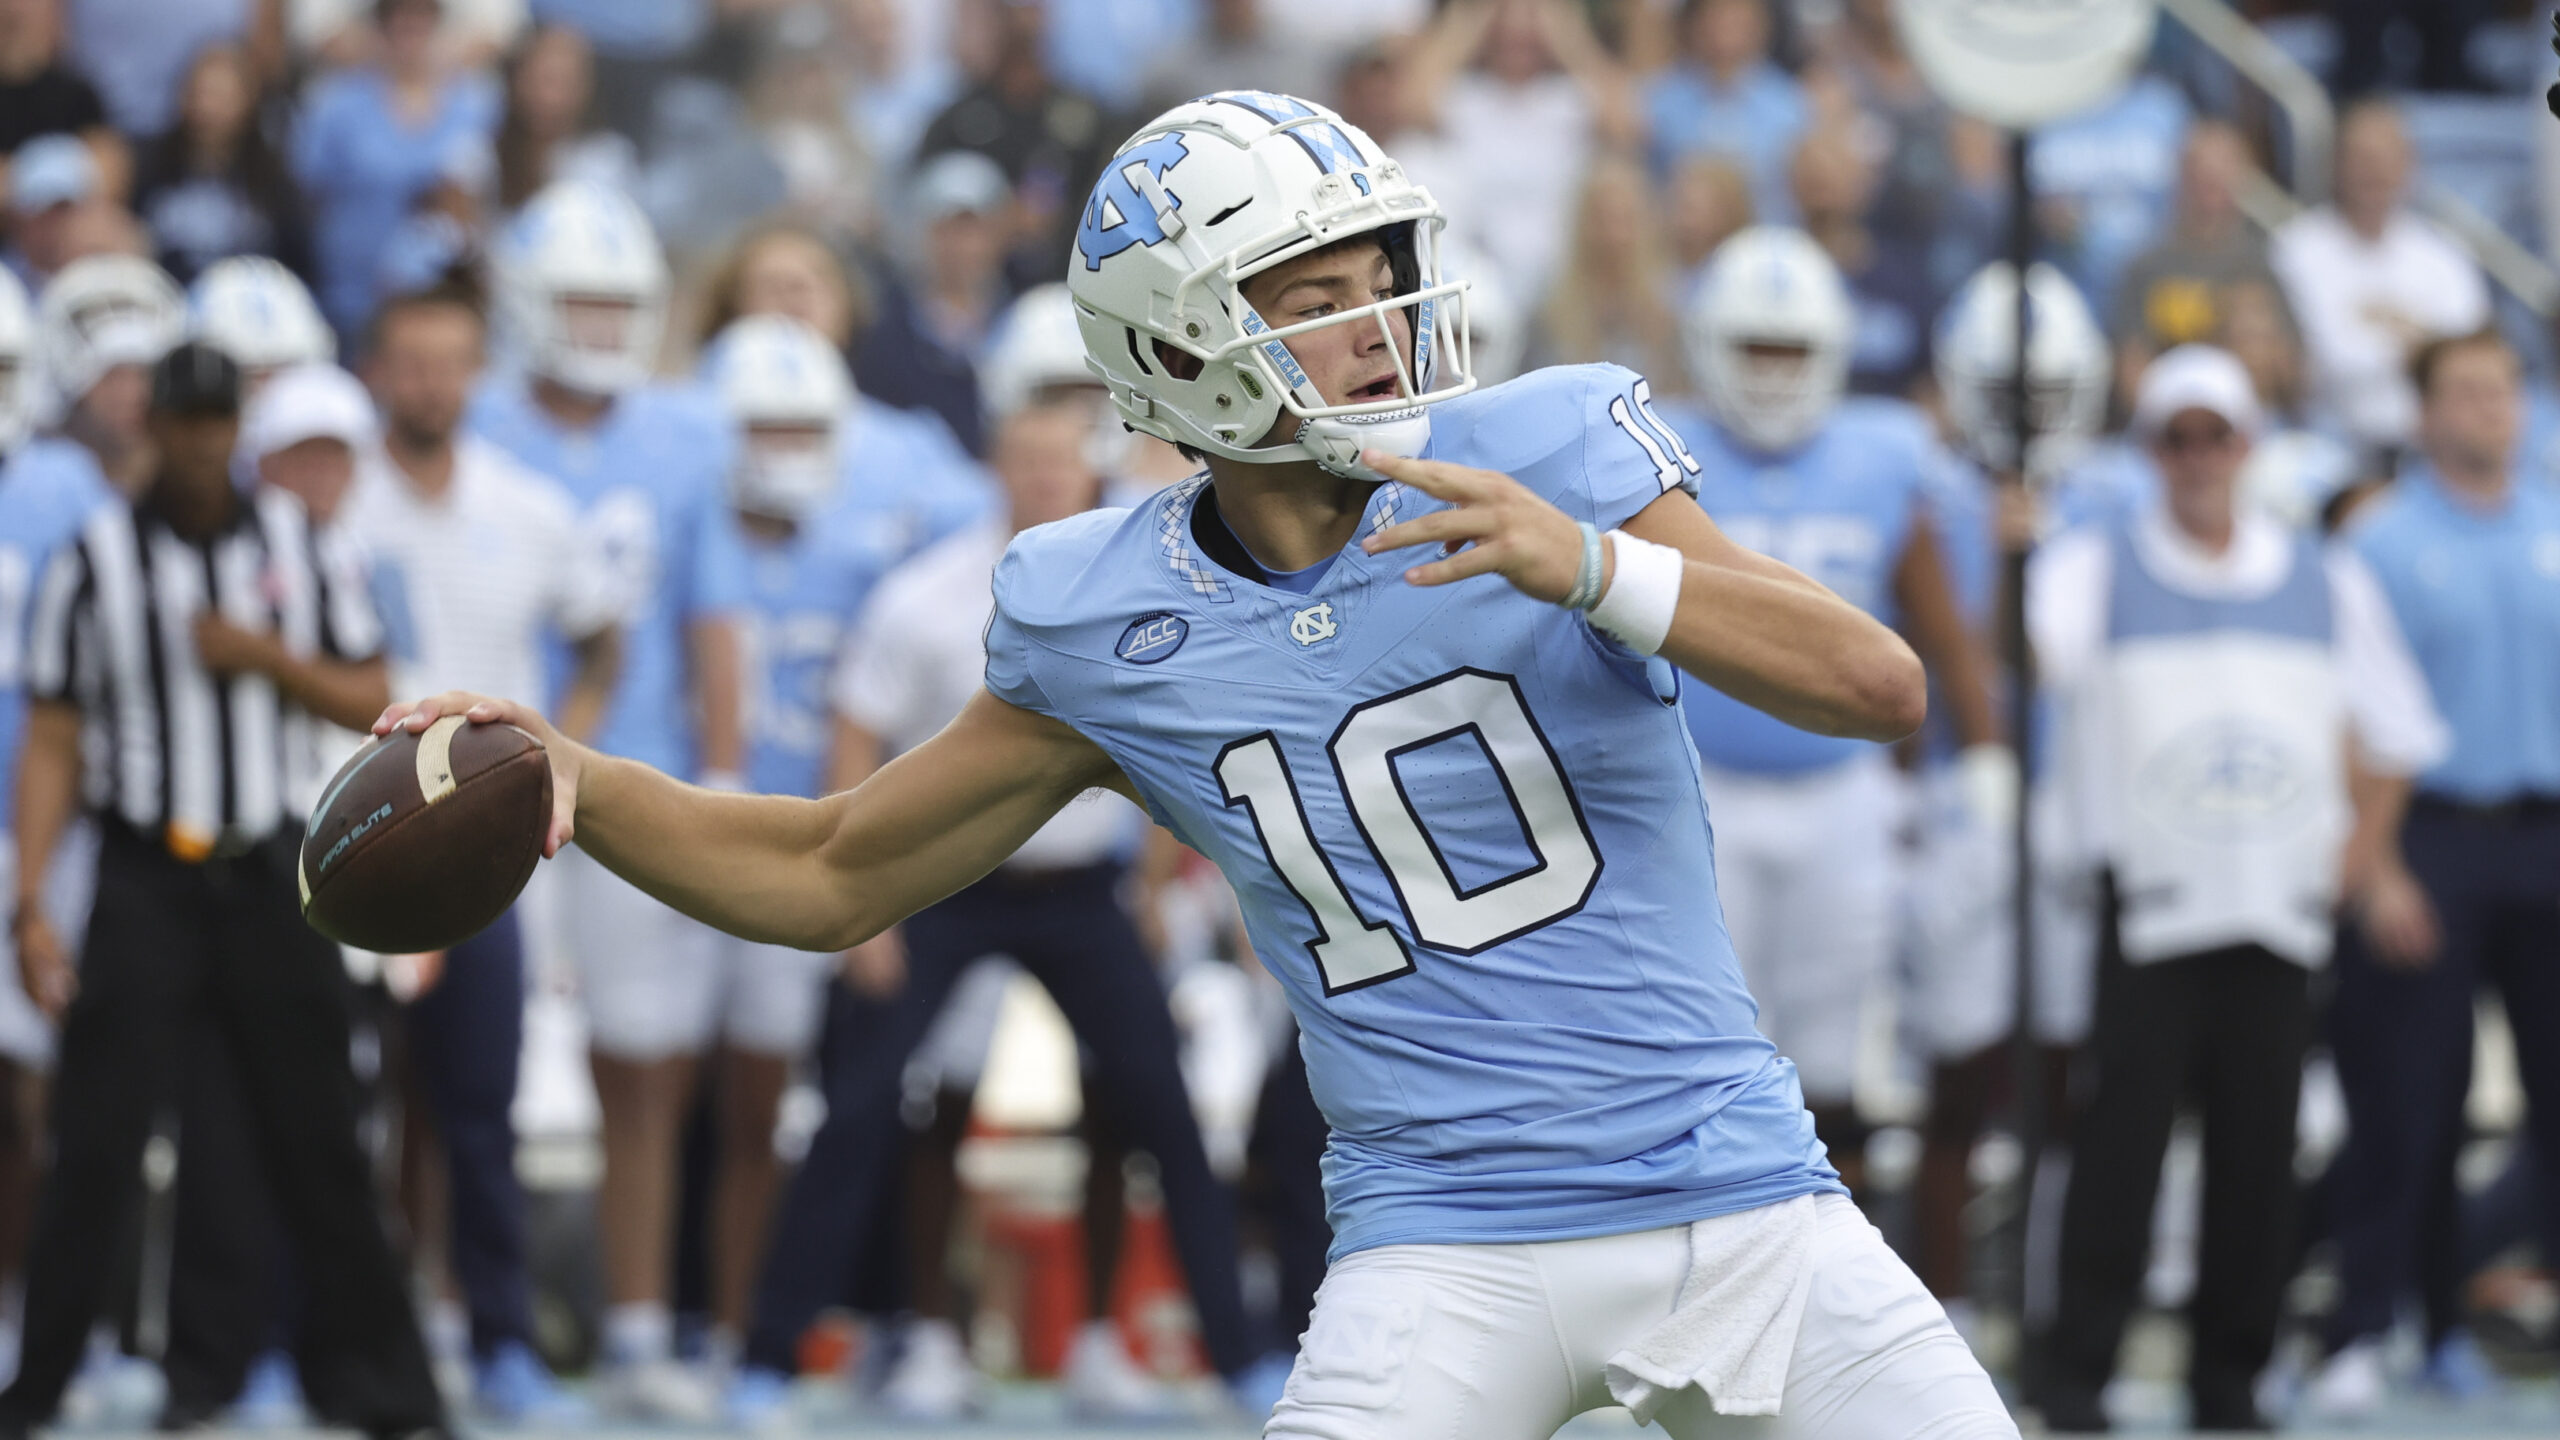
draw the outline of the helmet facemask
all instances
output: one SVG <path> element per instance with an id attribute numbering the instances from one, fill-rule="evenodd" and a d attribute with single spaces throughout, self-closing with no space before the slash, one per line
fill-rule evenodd
<path id="1" fill-rule="evenodd" d="M 750 419 L 740 427 L 738 454 L 731 482 L 731 503 L 743 513 L 798 524 L 834 494 L 841 480 L 838 451 L 839 425 L 831 418 L 812 417 L 804 419 Z"/>

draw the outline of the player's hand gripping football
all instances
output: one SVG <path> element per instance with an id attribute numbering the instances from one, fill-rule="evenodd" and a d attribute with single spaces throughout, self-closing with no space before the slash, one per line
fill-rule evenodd
<path id="1" fill-rule="evenodd" d="M 1408 568 L 1403 577 L 1413 585 L 1436 586 L 1487 573 L 1499 574 L 1528 596 L 1552 603 L 1561 601 L 1572 589 L 1582 561 L 1582 536 L 1574 519 L 1511 477 L 1495 471 L 1365 451 L 1361 462 L 1397 481 L 1453 506 L 1392 525 L 1362 542 L 1369 555 L 1436 541 L 1442 548 L 1442 558 Z M 1615 563 L 1604 548 L 1604 583 Z"/>
<path id="2" fill-rule="evenodd" d="M 572 840 L 579 782 L 589 751 L 555 728 L 534 709 L 521 703 L 456 691 L 389 706 L 371 727 L 375 735 L 387 735 L 398 729 L 419 733 L 440 717 L 459 714 L 474 724 L 508 723 L 525 730 L 542 742 L 553 772 L 553 818 L 543 846 L 544 858 L 553 858 Z"/>

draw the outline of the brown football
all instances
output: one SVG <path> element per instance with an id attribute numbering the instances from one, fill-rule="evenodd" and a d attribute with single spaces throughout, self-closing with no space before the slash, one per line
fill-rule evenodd
<path id="1" fill-rule="evenodd" d="M 535 736 L 510 724 L 471 724 L 458 716 L 446 716 L 415 733 L 403 730 L 370 741 L 335 774 L 312 813 L 299 864 L 303 913 L 315 930 L 341 943 L 391 954 L 440 950 L 473 936 L 506 912 L 538 864 L 552 809 L 552 779 L 545 748 Z"/>

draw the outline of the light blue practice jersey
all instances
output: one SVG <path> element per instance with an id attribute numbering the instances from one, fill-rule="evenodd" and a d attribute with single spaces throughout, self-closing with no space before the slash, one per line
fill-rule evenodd
<path id="1" fill-rule="evenodd" d="M 992 513 L 997 501 L 992 484 L 936 419 L 865 401 L 853 414 L 840 438 L 845 477 L 837 496 L 785 543 L 745 537 L 750 605 L 743 619 L 749 786 L 759 793 L 815 795 L 822 791 L 832 726 L 828 688 L 849 627 L 878 579 L 914 553 Z"/>
<path id="2" fill-rule="evenodd" d="M 48 438 L 30 441 L 0 463 L 0 815 L 14 814 L 14 789 L 26 721 L 25 652 L 34 585 L 54 549 L 73 537 L 93 509 L 116 498 L 87 450 L 72 442 Z"/>
<path id="3" fill-rule="evenodd" d="M 1116 760 L 1158 820 L 1217 864 L 1238 893 L 1256 951 L 1289 993 L 1313 1090 L 1333 1132 L 1323 1167 L 1337 1255 L 1390 1243 L 1517 1243 L 1657 1228 L 1838 1187 L 1804 1109 L 1793 1068 L 1762 1037 L 1720 911 L 1698 769 L 1671 678 L 1565 611 L 1488 576 L 1430 589 L 1401 580 L 1423 550 L 1369 556 L 1349 544 L 1308 594 L 1287 594 L 1206 558 L 1193 526 L 1207 479 L 1195 476 L 1126 511 L 1096 511 L 1019 536 L 997 571 L 986 680 L 996 695 L 1074 726 Z M 1434 407 L 1430 458 L 1505 471 L 1578 519 L 1614 527 L 1691 477 L 1632 372 L 1598 365 L 1549 369 Z M 1442 507 L 1418 491 L 1387 483 L 1369 496 L 1359 535 Z"/>
<path id="4" fill-rule="evenodd" d="M 1728 537 L 1745 548 L 1775 558 L 1813 578 L 1872 615 L 1893 622 L 1892 578 L 1920 511 L 1933 445 L 1921 416 L 1899 401 L 1853 400 L 1843 403 L 1811 438 L 1787 453 L 1769 454 L 1749 448 L 1692 410 L 1675 413 L 1673 421 L 1701 465 L 1699 502 Z M 1742 704 L 1701 683 L 1688 687 L 1687 717 L 1702 758 L 1719 767 L 1756 773 L 1799 774 L 1834 765 L 1874 748 L 1871 742 L 1816 735 Z"/>
<path id="5" fill-rule="evenodd" d="M 2409 465 L 2385 494 L 2358 513 L 2349 538 L 2380 583 L 2455 742 L 2447 759 L 2417 778 L 2418 788 L 2473 803 L 2496 804 L 2524 797 L 2560 797 L 2560 491 L 2537 483 L 2515 483 L 2503 508 L 2485 513 L 2456 499 L 2428 465 Z"/>
<path id="6" fill-rule="evenodd" d="M 520 462 L 566 487 L 593 527 L 632 603 L 623 633 L 620 675 L 599 736 L 599 748 L 689 779 L 698 772 L 688 627 L 699 619 L 740 614 L 747 604 L 744 548 L 724 499 L 733 443 L 728 422 L 708 396 L 687 387 L 653 385 L 621 397 L 594 429 L 566 430 L 538 407 L 520 378 L 484 384 L 472 407 L 470 427 Z M 566 649 L 555 651 L 554 691 L 567 680 Z"/>

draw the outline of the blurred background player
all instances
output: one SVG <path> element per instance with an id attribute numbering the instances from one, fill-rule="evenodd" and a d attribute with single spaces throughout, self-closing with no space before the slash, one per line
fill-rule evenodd
<path id="1" fill-rule="evenodd" d="M 71 442 L 34 435 L 38 338 L 32 308 L 14 276 L 0 275 L 0 615 L 28 614 L 36 580 L 55 551 L 75 535 L 90 511 L 114 498 L 86 451 Z M 0 1371 L 14 1371 L 17 1351 L 17 1302 L 43 1156 L 44 1087 L 55 1049 L 52 1029 L 18 981 L 15 944 L 10 940 L 0 970 L 0 1361 Z M 0 646 L 0 812 L 12 813 L 26 714 L 23 635 L 11 633 Z M 67 874 L 46 889 L 48 915 L 63 933 L 77 933 L 78 910 L 86 906 L 86 886 Z M 0 842 L 0 875 L 17 894 L 14 830 Z M 65 844 L 56 874 L 75 869 L 90 847 Z"/>
<path id="2" fill-rule="evenodd" d="M 1096 795 L 1061 812 L 992 875 L 905 923 L 895 950 L 874 944 L 863 962 L 883 970 L 832 1037 L 828 1112 L 779 1222 L 748 1354 L 749 1365 L 785 1372 L 791 1340 L 834 1295 L 878 1195 L 867 1179 L 898 1154 L 906 1064 L 971 962 L 990 954 L 1010 955 L 1046 987 L 1086 1048 L 1093 1081 L 1084 1110 L 1096 1129 L 1157 1158 L 1170 1223 L 1213 1365 L 1233 1376 L 1250 1360 L 1237 1278 L 1232 1201 L 1209 1168 L 1178 1061 L 1178 1044 L 1161 983 L 1118 894 L 1143 823 L 1121 798 Z M 1095 413 L 1082 399 L 1033 401 L 998 419 L 992 464 L 1005 492 L 1005 508 L 915 557 L 881 582 L 851 636 L 833 699 L 839 716 L 831 789 L 843 789 L 936 733 L 979 688 L 994 566 L 1014 534 L 1091 509 L 1102 480 L 1090 461 Z M 1114 1147 L 1097 1146 L 1089 1167 L 1086 1318 L 1065 1361 L 1068 1406 L 1091 1419 L 1170 1418 L 1170 1400 L 1133 1363 L 1110 1317 L 1123 1206 Z M 910 1419 L 957 1419 L 983 1403 L 945 1274 L 948 1224 L 918 1225 L 912 1237 L 917 1315 L 883 1400 Z M 967 1113 L 965 1098 L 946 1096 L 916 1163 L 947 1172 Z"/>
<path id="3" fill-rule="evenodd" d="M 630 603 L 618 680 L 601 722 L 598 745 L 725 789 L 743 784 L 738 619 L 748 597 L 738 537 L 722 503 L 734 453 L 729 426 L 706 396 L 652 381 L 668 303 L 667 269 L 648 221 L 626 197 L 598 186 L 566 181 L 539 194 L 515 219 L 497 256 L 501 334 L 520 370 L 483 384 L 467 421 L 474 434 L 567 490 Z M 610 1408 L 632 1415 L 708 1419 L 715 1399 L 707 1381 L 676 1361 L 670 1301 L 678 1143 L 703 1055 L 722 1024 L 713 934 L 574 853 L 556 868 L 561 937 L 574 961 L 588 1024 L 591 1068 L 602 1112 L 604 1161 L 598 1219 L 609 1302 L 603 1336 L 604 1396 Z"/>
<path id="4" fill-rule="evenodd" d="M 542 694 L 550 647 L 565 646 L 571 658 L 560 707 L 570 734 L 595 736 L 616 682 L 621 646 L 619 624 L 631 600 L 569 493 L 462 427 L 485 361 L 485 322 L 466 296 L 433 292 L 392 299 L 375 315 L 367 371 L 381 420 L 360 438 L 355 486 L 343 522 L 370 560 L 395 622 L 393 673 L 402 688 L 432 687 L 450 676 Z M 514 1108 L 527 993 L 525 946 L 520 918 L 513 911 L 442 957 L 431 985 L 400 1012 L 404 1049 L 424 1111 L 413 1118 L 440 1142 L 450 1236 L 419 1237 L 441 1252 L 466 1304 L 474 1397 L 491 1420 L 516 1423 L 576 1418 L 533 1349 L 524 1195 L 516 1174 Z M 311 405 L 357 409 L 364 397 L 341 371 L 308 366 L 275 379 L 278 405 L 309 390 Z"/>
<path id="5" fill-rule="evenodd" d="M 183 296 L 166 274 L 148 260 L 123 255 L 100 255 L 75 262 L 49 283 L 37 298 L 37 337 L 47 425 L 88 450 L 107 480 L 127 497 L 138 493 L 150 476 L 155 456 L 145 420 L 149 401 L 149 367 L 181 338 L 184 328 Z"/>
<path id="6" fill-rule="evenodd" d="M 763 794 L 825 794 L 833 729 L 830 683 L 850 625 L 876 583 L 904 559 L 985 513 L 992 497 L 966 464 L 938 464 L 895 438 L 914 419 L 857 396 L 840 355 L 812 329 L 777 314 L 740 318 L 713 340 L 704 377 L 736 430 L 726 501 L 744 535 L 750 603 L 742 619 L 749 788 Z M 752 1291 L 784 1170 L 772 1140 L 785 1089 L 815 1039 L 834 956 L 720 937 L 717 942 L 722 1040 L 717 1077 L 719 1155 L 709 1220 L 713 1268 L 712 1317 L 720 1350 L 736 1356 L 747 1332 Z"/>
<path id="7" fill-rule="evenodd" d="M 225 351 L 241 367 L 248 396 L 252 401 L 270 376 L 288 366 L 334 362 L 337 358 L 337 341 L 303 282 L 280 263 L 264 256 L 232 256 L 207 266 L 187 290 L 190 335 Z"/>
<path id="8" fill-rule="evenodd" d="M 1892 402 L 1842 401 L 1854 328 L 1851 302 L 1830 259 L 1801 231 L 1764 227 L 1739 233 L 1716 254 L 1687 318 L 1687 346 L 1706 409 L 1673 422 L 1691 449 L 1658 463 L 1699 470 L 1700 502 L 1738 544 L 1798 568 L 1862 609 L 1903 626 L 1942 680 L 1962 745 L 1998 764 L 1998 734 L 1974 641 L 1957 608 L 1922 500 L 1929 460 L 1926 427 L 1916 412 Z M 1759 1028 L 1796 1066 L 1819 1133 L 1853 1192 L 1864 1178 L 1856 1093 L 1866 1000 L 1890 969 L 1895 904 L 1894 785 L 1885 747 L 1803 732 L 1696 683 L 1683 699 L 1716 829 L 1716 873 L 1727 926 L 1760 1005 Z M 1617 422 L 1642 439 L 1638 417 Z"/>
<path id="9" fill-rule="evenodd" d="M 1936 704 L 1923 738 L 1916 785 L 1906 945 L 1902 947 L 1901 1020 L 1929 1067 L 1923 1145 L 1913 1193 L 1914 1267 L 1969 1336 L 1974 1330 L 1968 1221 L 1973 1160 L 2005 1062 L 2004 1047 L 2017 1013 L 2012 889 L 2015 805 L 2037 806 L 2035 1031 L 2048 1057 L 2035 1082 L 2048 1088 L 2048 1141 L 2064 1135 L 2065 1058 L 2087 1033 L 2096 970 L 2090 891 L 2057 839 L 2063 816 L 2061 788 L 2050 783 L 2044 738 L 2025 762 L 2026 782 L 1961 743 L 1944 704 Z M 2073 284 L 2051 265 L 2030 269 L 2029 395 L 2038 426 L 2021 470 L 2008 420 L 2016 356 L 2016 271 L 1995 261 L 1967 281 L 1945 312 L 1933 350 L 1940 414 L 1948 441 L 1925 499 L 1965 623 L 1987 652 L 1997 650 L 2004 544 L 2032 541 L 2037 531 L 2127 514 L 2137 501 L 2123 470 L 2083 463 L 2104 418 L 2109 369 L 2104 340 Z M 2058 1224 L 2061 1147 L 2050 1143 L 2039 1191 Z M 2001 486 L 2013 478 L 2033 496 L 2011 499 Z M 2049 1254 L 2053 1223 L 2039 1231 Z"/>
<path id="10" fill-rule="evenodd" d="M 2361 889 L 2373 868 L 2359 863 L 2404 809 L 2409 775 L 2442 758 L 2450 741 L 2374 577 L 2351 552 L 2324 553 L 2321 538 L 2244 504 L 2239 477 L 2262 416 L 2247 369 L 2225 351 L 2192 345 L 2173 348 L 2147 365 L 2132 421 L 2165 484 L 2157 502 L 2112 523 L 2082 527 L 2039 551 L 2029 576 L 2029 614 L 2039 678 L 2060 700 L 2055 752 L 2079 803 L 2070 846 L 2107 876 L 2091 1089 L 2076 1134 L 2060 1243 L 2058 1304 L 2041 1381 L 2046 1422 L 2064 1433 L 2107 1428 L 2100 1400 L 2146 1272 L 2163 1156 L 2183 1100 L 2192 1096 L 2203 1118 L 2202 1226 L 2191 1317 L 2190 1424 L 2204 1431 L 2266 1430 L 2253 1390 L 2272 1353 L 2284 1285 L 2293 1270 L 2293 1179 L 2299 1082 L 2312 1028 L 2311 974 L 2327 964 L 2342 873 Z"/>

